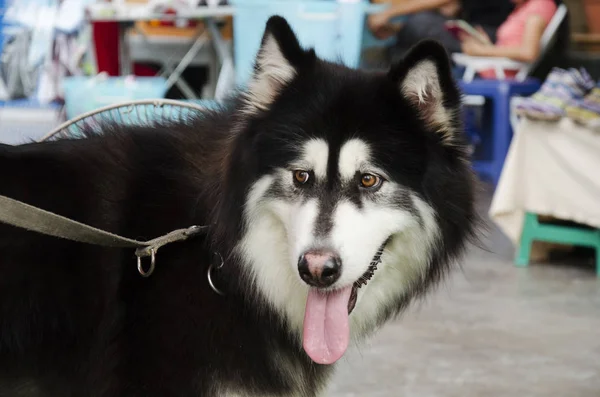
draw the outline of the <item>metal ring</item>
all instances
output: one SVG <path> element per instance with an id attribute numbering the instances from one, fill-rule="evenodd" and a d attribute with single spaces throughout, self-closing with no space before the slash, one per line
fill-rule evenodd
<path id="1" fill-rule="evenodd" d="M 222 296 L 225 296 L 225 294 L 217 288 L 214 284 L 212 280 L 211 273 L 213 266 L 213 264 L 211 263 L 208 269 L 207 274 L 208 282 L 213 291 Z M 224 264 L 222 262 L 219 268 Z"/>
<path id="2" fill-rule="evenodd" d="M 156 250 L 151 248 L 150 253 L 151 251 L 151 256 L 150 267 L 148 271 L 144 271 L 142 264 L 142 257 L 140 256 L 137 257 L 137 265 L 138 271 L 142 277 L 149 277 L 154 272 L 155 266 L 155 258 Z"/>

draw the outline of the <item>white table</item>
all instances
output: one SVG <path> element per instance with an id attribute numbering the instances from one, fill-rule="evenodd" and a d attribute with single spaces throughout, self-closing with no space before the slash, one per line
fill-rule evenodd
<path id="1" fill-rule="evenodd" d="M 597 173 L 600 168 L 600 132 L 596 132 L 575 123 L 566 117 L 558 122 L 545 122 L 522 119 L 515 123 L 514 134 L 493 199 L 489 213 L 490 217 L 509 238 L 515 246 L 519 245 L 525 213 L 530 212 L 537 214 L 576 222 L 594 227 L 600 228 L 600 178 Z M 543 247 L 536 249 L 534 244 L 534 257 L 544 257 Z"/>
<path id="2" fill-rule="evenodd" d="M 187 19 L 188 20 L 202 20 L 210 33 L 204 32 L 197 37 L 179 63 L 170 74 L 167 81 L 167 89 L 178 81 L 183 72 L 206 43 L 211 40 L 216 51 L 216 56 L 220 67 L 220 71 L 216 87 L 215 98 L 220 99 L 233 84 L 234 76 L 233 65 L 233 56 L 230 48 L 222 36 L 217 26 L 217 20 L 234 15 L 234 8 L 230 6 L 220 6 L 216 7 L 204 6 L 186 9 L 177 11 L 177 15 L 167 15 L 155 12 L 148 5 L 135 5 L 115 3 L 94 3 L 87 8 L 88 18 L 91 22 L 117 22 L 119 27 L 119 46 L 120 74 L 124 76 L 132 73 L 132 67 L 126 37 L 126 26 L 138 21 Z"/>

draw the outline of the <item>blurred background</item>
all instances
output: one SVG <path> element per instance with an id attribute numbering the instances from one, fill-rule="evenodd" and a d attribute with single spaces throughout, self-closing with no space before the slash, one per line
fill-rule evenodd
<path id="1" fill-rule="evenodd" d="M 43 139 L 60 124 L 103 108 L 107 117 L 130 117 L 135 106 L 120 106 L 123 102 L 145 101 L 145 118 L 158 113 L 165 100 L 183 100 L 194 111 L 219 102 L 248 79 L 267 18 L 275 13 L 287 18 L 305 47 L 314 47 L 320 56 L 366 70 L 385 70 L 421 39 L 432 38 L 442 42 L 451 57 L 454 76 L 464 95 L 463 119 L 475 170 L 483 185 L 477 205 L 487 224 L 480 247 L 471 247 L 463 264 L 444 285 L 381 332 L 376 338 L 344 359 L 328 396 L 600 396 L 600 229 L 600 0 L 183 0 L 0 0 L 0 143 L 16 144 Z"/>

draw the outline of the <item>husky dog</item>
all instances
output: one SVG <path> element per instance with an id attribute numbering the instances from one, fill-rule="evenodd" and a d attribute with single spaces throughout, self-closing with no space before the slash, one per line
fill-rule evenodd
<path id="1" fill-rule="evenodd" d="M 105 124 L 101 134 L 14 146 L 0 146 L 0 194 L 131 239 L 150 239 L 190 225 L 208 225 L 200 236 L 160 248 L 152 277 L 139 277 L 133 250 L 80 243 L 0 224 L 0 396 L 313 396 L 323 394 L 335 363 L 351 342 L 366 337 L 441 279 L 462 252 L 475 227 L 474 184 L 459 119 L 460 95 L 453 81 L 447 54 L 439 44 L 428 41 L 417 44 L 404 60 L 385 73 L 369 74 L 319 59 L 313 50 L 303 49 L 286 20 L 273 16 L 267 24 L 250 82 L 226 104 L 185 123 L 165 123 L 151 128 Z"/>

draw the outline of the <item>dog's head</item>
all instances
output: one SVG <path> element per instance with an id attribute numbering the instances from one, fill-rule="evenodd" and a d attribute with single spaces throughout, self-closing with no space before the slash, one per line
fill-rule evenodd
<path id="1" fill-rule="evenodd" d="M 259 294 L 303 340 L 304 349 L 316 363 L 334 363 L 345 352 L 350 336 L 364 335 L 401 310 L 407 303 L 439 278 L 462 249 L 472 229 L 474 217 L 472 176 L 467 161 L 459 117 L 460 95 L 452 79 L 446 51 L 436 42 L 423 42 L 412 49 L 403 62 L 380 74 L 368 74 L 318 59 L 313 51 L 303 49 L 285 19 L 274 17 L 269 20 L 256 61 L 254 72 L 240 106 L 242 124 L 231 161 L 229 184 L 234 185 L 243 209 L 240 214 L 242 222 L 236 252 Z"/>

